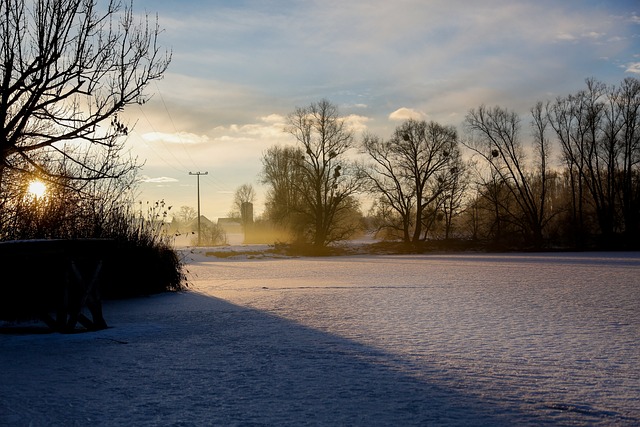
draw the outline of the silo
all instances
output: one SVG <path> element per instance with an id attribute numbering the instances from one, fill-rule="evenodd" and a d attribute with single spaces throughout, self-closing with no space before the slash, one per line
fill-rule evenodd
<path id="1" fill-rule="evenodd" d="M 241 221 L 243 225 L 253 224 L 253 204 L 250 202 L 243 202 L 241 205 Z"/>

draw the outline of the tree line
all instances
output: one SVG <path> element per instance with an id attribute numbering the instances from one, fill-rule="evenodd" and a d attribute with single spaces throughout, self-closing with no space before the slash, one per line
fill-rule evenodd
<path id="1" fill-rule="evenodd" d="M 469 111 L 460 131 L 454 127 L 420 120 L 404 121 L 388 138 L 368 133 L 357 138 L 335 105 L 325 99 L 290 113 L 286 130 L 297 142 L 296 146 L 272 147 L 264 153 L 262 178 L 268 189 L 264 218 L 275 227 L 284 228 L 295 240 L 321 247 L 348 238 L 362 228 L 372 229 L 381 237 L 415 243 L 437 239 L 463 239 L 517 247 L 623 248 L 637 246 L 640 217 L 638 166 L 640 82 L 631 77 L 614 86 L 588 78 L 584 90 L 535 105 L 526 118 L 502 106 L 480 106 Z M 0 239 L 102 236 L 136 219 L 132 202 L 139 163 L 127 155 L 124 142 L 130 128 L 118 116 L 126 107 L 147 102 L 146 87 L 163 76 L 171 60 L 171 52 L 161 48 L 157 40 L 161 32 L 156 20 L 134 15 L 131 6 L 112 0 L 99 7 L 97 0 L 37 1 L 0 1 L 0 192 Z M 26 191 L 33 178 L 47 182 L 48 196 L 37 200 Z M 373 201 L 370 211 L 362 214 L 362 195 Z"/>
<path id="2" fill-rule="evenodd" d="M 410 119 L 399 125 L 387 139 L 367 132 L 358 140 L 334 104 L 325 99 L 297 109 L 288 116 L 286 131 L 295 137 L 296 146 L 272 146 L 263 154 L 262 182 L 267 185 L 264 219 L 287 230 L 295 240 L 320 247 L 348 238 L 364 227 L 374 231 L 378 237 L 416 244 L 429 240 L 463 240 L 481 242 L 499 248 L 605 248 L 636 248 L 640 231 L 640 80 L 631 77 L 614 86 L 592 79 L 586 79 L 586 87 L 578 92 L 534 105 L 526 119 L 505 107 L 482 105 L 469 111 L 464 120 L 461 134 L 455 127 L 427 121 Z M 364 215 L 361 211 L 361 195 L 373 201 L 371 209 Z"/>

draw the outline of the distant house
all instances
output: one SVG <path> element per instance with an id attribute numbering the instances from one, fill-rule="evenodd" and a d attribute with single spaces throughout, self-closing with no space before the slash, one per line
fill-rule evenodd
<path id="1" fill-rule="evenodd" d="M 186 230 L 190 232 L 197 232 L 198 230 L 198 218 L 194 218 L 194 219 L 187 223 L 185 227 Z M 201 215 L 200 218 L 200 223 L 201 227 L 213 227 L 214 223 L 203 215 Z"/>

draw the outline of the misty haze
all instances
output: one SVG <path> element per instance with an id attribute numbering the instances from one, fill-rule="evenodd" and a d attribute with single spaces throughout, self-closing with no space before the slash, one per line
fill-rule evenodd
<path id="1" fill-rule="evenodd" d="M 486 0 L 314 1 L 0 0 L 0 426 L 566 426 L 640 426 L 640 11 L 637 0 L 593 1 Z"/>

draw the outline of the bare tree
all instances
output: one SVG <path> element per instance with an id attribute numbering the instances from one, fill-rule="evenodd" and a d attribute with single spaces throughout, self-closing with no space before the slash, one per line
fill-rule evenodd
<path id="1" fill-rule="evenodd" d="M 264 154 L 262 160 L 263 165 L 262 176 L 262 183 L 267 184 L 269 188 L 266 195 L 264 216 L 275 225 L 291 229 L 295 233 L 300 231 L 298 216 L 298 207 L 302 204 L 300 195 L 296 193 L 296 182 L 302 181 L 302 170 L 300 166 L 304 153 L 300 147 L 283 146 L 285 147 L 272 146 Z"/>
<path id="2" fill-rule="evenodd" d="M 123 175 L 135 166 L 129 162 L 113 162 L 113 157 L 121 151 L 121 137 L 129 131 L 118 115 L 126 106 L 135 103 L 144 104 L 148 98 L 142 93 L 150 82 L 162 78 L 172 56 L 158 46 L 159 26 L 147 16 L 137 20 L 130 5 L 123 5 L 119 0 L 112 0 L 100 6 L 96 0 L 0 0 L 0 123 L 0 180 L 6 168 L 54 176 L 60 168 L 51 166 L 52 162 L 70 162 L 77 165 L 75 178 L 85 180 Z M 86 146 L 99 150 L 87 154 Z"/>
<path id="3" fill-rule="evenodd" d="M 444 239 L 450 238 L 453 230 L 454 219 L 459 215 L 463 208 L 469 182 L 469 169 L 463 160 L 459 149 L 456 147 L 450 152 L 449 168 L 443 170 L 439 177 L 439 181 L 444 184 L 444 188 L 438 197 L 437 204 L 443 216 L 444 228 Z"/>
<path id="4" fill-rule="evenodd" d="M 234 194 L 234 198 L 232 208 L 229 216 L 233 218 L 240 218 L 243 223 L 248 220 L 248 219 L 243 216 L 243 206 L 246 206 L 246 204 L 252 204 L 255 200 L 256 196 L 256 192 L 251 184 L 243 184 L 237 188 Z"/>
<path id="5" fill-rule="evenodd" d="M 490 168 L 486 175 L 479 175 L 480 179 L 476 184 L 477 192 L 477 197 L 475 206 L 478 217 L 482 237 L 490 239 L 495 244 L 501 245 L 507 243 L 511 243 L 514 232 L 521 229 L 520 222 L 521 218 L 513 213 L 517 211 L 517 204 L 514 196 L 508 186 L 495 169 Z"/>
<path id="6" fill-rule="evenodd" d="M 625 232 L 632 238 L 640 233 L 640 192 L 637 187 L 639 176 L 638 166 L 640 162 L 640 80 L 633 78 L 626 78 L 620 88 L 620 95 L 616 102 L 620 111 L 622 128 L 620 133 L 622 142 L 620 163 L 619 168 L 622 174 L 620 186 L 621 190 L 622 209 L 625 226 Z"/>
<path id="7" fill-rule="evenodd" d="M 542 112 L 542 104 L 532 108 L 535 161 L 538 170 L 532 171 L 532 166 L 527 164 L 527 157 L 520 138 L 520 119 L 516 113 L 499 107 L 490 108 L 482 106 L 469 112 L 464 122 L 471 138 L 464 144 L 478 156 L 485 160 L 498 175 L 500 183 L 504 183 L 516 201 L 518 209 L 510 212 L 512 219 L 516 221 L 532 244 L 537 247 L 542 246 L 544 228 L 549 219 L 549 214 L 546 208 L 546 190 L 547 164 L 549 145 L 546 135 L 547 122 Z"/>
<path id="8" fill-rule="evenodd" d="M 301 179 L 292 183 L 297 197 L 303 202 L 297 206 L 298 212 L 303 216 L 308 227 L 309 239 L 315 247 L 322 247 L 335 241 L 343 240 L 356 230 L 345 218 L 351 217 L 355 202 L 354 196 L 361 187 L 361 180 L 346 155 L 353 143 L 353 136 L 344 119 L 340 117 L 338 108 L 327 100 L 322 100 L 307 107 L 297 109 L 288 116 L 287 132 L 291 133 L 302 146 L 303 154 L 296 166 L 300 172 Z"/>
<path id="9" fill-rule="evenodd" d="M 197 218 L 197 211 L 195 208 L 188 206 L 184 205 L 186 206 L 181 206 L 177 214 L 177 218 L 182 224 L 186 224 L 192 221 Z"/>
<path id="10" fill-rule="evenodd" d="M 586 189 L 585 159 L 580 153 L 585 152 L 586 124 L 587 119 L 586 115 L 578 112 L 583 110 L 583 93 L 576 95 L 571 95 L 558 99 L 546 107 L 550 125 L 553 129 L 560 144 L 563 160 L 565 164 L 570 193 L 570 213 L 569 226 L 575 243 L 579 246 L 583 246 L 587 231 L 585 209 L 584 205 Z"/>
<path id="11" fill-rule="evenodd" d="M 640 134 L 639 129 L 640 105 L 640 80 L 627 77 L 619 87 L 606 85 L 594 79 L 586 79 L 586 90 L 558 99 L 548 109 L 550 122 L 561 144 L 563 158 L 568 169 L 573 191 L 573 211 L 582 233 L 586 233 L 585 217 L 589 215 L 587 209 L 591 207 L 597 218 L 600 231 L 606 242 L 610 242 L 616 233 L 625 232 L 631 237 L 640 227 L 637 219 L 640 212 L 636 184 L 640 157 Z"/>
<path id="12" fill-rule="evenodd" d="M 386 219 L 380 226 L 386 228 L 395 228 L 400 232 L 404 242 L 417 242 L 422 238 L 423 221 L 427 207 L 432 204 L 445 189 L 446 181 L 440 174 L 449 169 L 451 155 L 457 147 L 457 133 L 453 127 L 446 127 L 433 122 L 428 123 L 423 121 L 408 120 L 396 129 L 391 139 L 385 141 L 374 135 L 365 135 L 362 146 L 365 153 L 373 160 L 372 164 L 361 170 L 367 179 L 369 192 L 379 195 L 378 204 Z"/>
<path id="13" fill-rule="evenodd" d="M 382 232 L 385 236 L 393 237 L 396 232 L 400 235 L 404 242 L 411 242 L 412 213 L 414 205 L 414 200 L 411 187 L 406 186 L 407 181 L 396 167 L 396 160 L 391 141 L 385 141 L 376 135 L 366 134 L 363 139 L 363 151 L 372 158 L 375 163 L 362 167 L 362 174 L 365 178 L 367 191 L 376 196 L 372 212 L 375 219 L 376 234 Z"/>

